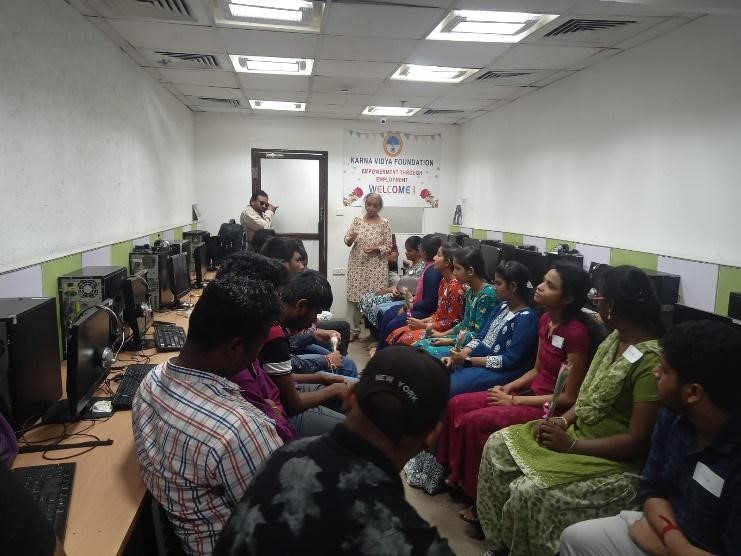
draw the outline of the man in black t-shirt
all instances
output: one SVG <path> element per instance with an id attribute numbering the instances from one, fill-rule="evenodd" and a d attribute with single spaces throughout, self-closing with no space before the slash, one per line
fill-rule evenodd
<path id="1" fill-rule="evenodd" d="M 328 435 L 295 441 L 276 451 L 253 480 L 243 499 L 234 511 L 216 546 L 214 556 L 268 555 L 285 556 L 313 554 L 330 555 L 453 555 L 447 543 L 406 501 L 399 473 L 405 462 L 423 449 L 434 445 L 449 392 L 449 375 L 438 360 L 413 347 L 391 346 L 371 359 L 357 384 L 350 387 L 345 403 L 346 419 Z"/>

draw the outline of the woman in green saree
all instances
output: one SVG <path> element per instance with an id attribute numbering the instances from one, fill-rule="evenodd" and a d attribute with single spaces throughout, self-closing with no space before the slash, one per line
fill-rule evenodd
<path id="1" fill-rule="evenodd" d="M 661 357 L 656 339 L 664 332 L 659 317 L 660 307 L 650 280 L 643 271 L 634 267 L 620 266 L 607 271 L 599 295 L 594 297 L 599 314 L 611 333 L 599 346 L 579 392 L 575 405 L 561 417 L 508 427 L 492 435 L 484 448 L 479 474 L 477 509 L 490 555 L 503 551 L 513 556 L 527 555 L 544 556 L 557 554 L 559 537 L 564 527 L 582 520 L 613 515 L 634 505 L 643 459 L 647 453 L 659 405 L 652 371 Z"/>

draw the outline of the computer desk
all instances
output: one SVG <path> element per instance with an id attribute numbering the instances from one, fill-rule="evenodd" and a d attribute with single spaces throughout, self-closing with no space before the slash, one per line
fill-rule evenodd
<path id="1" fill-rule="evenodd" d="M 133 436 L 130 411 L 118 411 L 107 420 L 100 420 L 87 432 L 101 439 L 111 438 L 114 443 L 110 446 L 99 446 L 88 452 L 62 461 L 67 462 L 76 462 L 76 467 L 69 510 L 64 547 L 69 556 L 104 556 L 121 554 L 125 548 L 144 505 L 146 489 L 140 477 Z M 39 441 L 60 434 L 63 425 L 47 425 L 29 432 L 25 437 L 30 441 Z M 12 468 L 55 463 L 44 459 L 41 453 L 18 454 Z M 179 312 L 155 313 L 155 320 L 172 322 L 187 329 L 188 318 Z M 150 359 L 150 363 L 161 363 L 174 356 L 176 352 L 157 353 L 156 348 L 143 351 Z M 85 449 L 47 451 L 48 458 L 58 458 L 78 454 Z M 132 358 L 134 353 L 122 351 L 114 367 L 136 362 Z M 81 421 L 67 426 L 68 432 L 80 431 L 89 427 L 92 421 Z M 94 439 L 85 437 L 74 437 L 64 442 L 73 443 Z M 66 383 L 66 363 L 62 364 L 62 383 Z M 201 290 L 193 290 L 192 301 L 185 300 L 194 303 Z"/>

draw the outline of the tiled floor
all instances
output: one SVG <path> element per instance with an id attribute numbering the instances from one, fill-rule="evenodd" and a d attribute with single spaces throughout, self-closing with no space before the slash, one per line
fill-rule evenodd
<path id="1" fill-rule="evenodd" d="M 473 526 L 469 525 L 459 518 L 458 512 L 466 506 L 462 503 L 454 502 L 447 493 L 441 494 L 433 497 L 428 495 L 422 490 L 411 488 L 405 485 L 406 498 L 416 508 L 420 515 L 430 523 L 438 528 L 441 535 L 447 539 L 454 552 L 459 556 L 480 556 L 486 551 L 483 541 L 475 537 L 476 532 Z M 350 343 L 349 355 L 357 364 L 359 369 L 363 370 L 369 358 L 367 348 L 369 344 L 366 339 Z M 363 336 L 367 335 L 364 331 Z"/>

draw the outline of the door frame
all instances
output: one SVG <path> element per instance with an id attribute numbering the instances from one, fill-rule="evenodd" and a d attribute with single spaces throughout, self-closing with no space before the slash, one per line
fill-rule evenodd
<path id="1" fill-rule="evenodd" d="M 317 233 L 302 233 L 290 234 L 290 237 L 303 240 L 319 241 L 319 270 L 326 278 L 327 274 L 327 214 L 328 192 L 328 151 L 251 148 L 252 174 L 252 193 L 261 190 L 261 159 L 296 159 L 319 160 L 319 219 Z"/>

